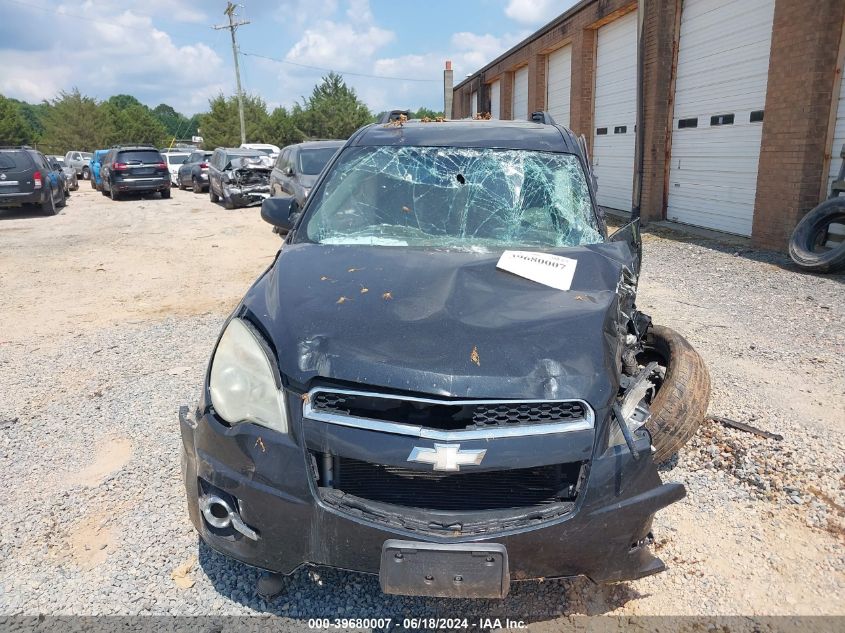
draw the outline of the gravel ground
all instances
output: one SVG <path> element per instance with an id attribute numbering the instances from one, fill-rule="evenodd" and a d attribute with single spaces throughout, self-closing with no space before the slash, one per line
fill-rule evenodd
<path id="1" fill-rule="evenodd" d="M 188 192 L 175 192 L 172 200 L 112 202 L 82 189 L 57 219 L 0 214 L 0 285 L 7 300 L 0 307 L 0 467 L 7 483 L 2 496 L 5 522 L 0 530 L 0 614 L 280 614 L 296 621 L 313 617 L 486 614 L 518 615 L 536 623 L 574 614 L 845 614 L 845 444 L 841 436 L 845 413 L 845 277 L 800 275 L 783 257 L 658 229 L 647 234 L 639 308 L 686 335 L 708 362 L 713 384 L 710 412 L 784 435 L 778 442 L 708 422 L 678 457 L 661 467 L 664 480 L 684 482 L 689 496 L 656 516 L 656 548 L 669 570 L 636 582 L 597 588 L 584 580 L 517 583 L 505 601 L 461 601 L 383 596 L 375 578 L 321 568 L 295 574 L 284 596 L 269 604 L 254 595 L 256 571 L 218 555 L 199 543 L 187 518 L 179 467 L 178 406 L 196 397 L 211 347 L 222 321 L 251 281 L 268 263 L 278 243 L 253 209 L 227 212 Z M 102 261 L 107 273 L 89 283 Z"/>

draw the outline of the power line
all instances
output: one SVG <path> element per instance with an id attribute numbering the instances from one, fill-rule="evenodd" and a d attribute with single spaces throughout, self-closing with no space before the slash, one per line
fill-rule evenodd
<path id="1" fill-rule="evenodd" d="M 439 83 L 441 79 L 428 79 L 388 76 L 348 71 L 342 71 L 294 62 L 288 60 L 280 59 L 258 54 L 245 52 L 241 50 L 240 55 L 259 58 L 275 62 L 323 72 L 333 72 L 341 75 L 345 75 L 385 80 L 415 82 L 434 82 Z"/>

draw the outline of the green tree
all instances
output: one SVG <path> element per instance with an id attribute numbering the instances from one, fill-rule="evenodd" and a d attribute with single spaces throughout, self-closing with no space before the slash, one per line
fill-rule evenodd
<path id="1" fill-rule="evenodd" d="M 50 107 L 49 103 L 45 101 L 37 104 L 32 104 L 12 98 L 8 99 L 18 105 L 22 115 L 37 137 L 42 136 L 44 129 L 44 125 L 43 121 L 46 114 Z"/>
<path id="2" fill-rule="evenodd" d="M 27 120 L 18 102 L 0 95 L 0 146 L 7 145 L 20 145 L 33 143 L 36 137 L 35 132 Z"/>
<path id="3" fill-rule="evenodd" d="M 44 130 L 40 147 L 46 153 L 62 154 L 70 150 L 92 151 L 102 146 L 102 139 L 109 135 L 109 130 L 105 129 L 99 105 L 95 99 L 82 94 L 75 88 L 69 92 L 62 91 L 50 104 L 44 115 Z"/>
<path id="4" fill-rule="evenodd" d="M 165 128 L 170 139 L 184 139 L 189 138 L 197 134 L 198 116 L 195 115 L 190 118 L 175 110 L 172 106 L 162 103 L 152 110 L 153 114 L 157 119 Z"/>
<path id="5" fill-rule="evenodd" d="M 168 139 L 167 131 L 148 107 L 135 101 L 112 98 L 100 105 L 100 112 L 104 133 L 102 137 L 102 145 L 107 147 L 116 144 L 149 144 L 160 147 L 167 143 Z"/>
<path id="6" fill-rule="evenodd" d="M 306 137 L 305 133 L 299 128 L 299 121 L 302 115 L 302 111 L 299 105 L 295 105 L 290 114 L 284 107 L 276 107 L 268 117 L 266 138 L 266 142 L 272 143 L 280 147 L 296 143 L 302 142 Z"/>
<path id="7" fill-rule="evenodd" d="M 438 112 L 426 107 L 421 107 L 415 112 L 410 112 L 411 116 L 408 118 L 417 119 L 422 119 L 424 118 L 435 119 L 439 117 L 443 117 L 443 112 Z"/>
<path id="8" fill-rule="evenodd" d="M 296 117 L 300 122 L 299 127 L 309 138 L 344 139 L 351 135 L 355 130 L 372 121 L 372 115 L 366 105 L 358 99 L 356 91 L 346 85 L 341 75 L 332 72 L 315 87 L 310 97 L 301 105 L 301 114 Z"/>
<path id="9" fill-rule="evenodd" d="M 199 129 L 204 141 L 203 145 L 207 149 L 212 149 L 216 147 L 236 147 L 240 145 L 240 128 L 237 96 L 226 98 L 221 94 L 209 100 L 210 109 L 208 113 L 201 115 Z M 244 95 L 244 114 L 247 142 L 264 142 L 268 134 L 268 127 L 269 117 L 267 111 L 266 103 L 259 97 L 251 95 Z"/>

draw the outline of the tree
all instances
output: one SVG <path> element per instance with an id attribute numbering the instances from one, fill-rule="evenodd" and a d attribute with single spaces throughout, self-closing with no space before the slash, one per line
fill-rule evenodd
<path id="1" fill-rule="evenodd" d="M 160 123 L 165 127 L 168 137 L 179 139 L 189 138 L 197 134 L 198 116 L 194 115 L 190 119 L 181 113 L 177 112 L 172 106 L 162 103 L 152 110 L 153 114 Z"/>
<path id="2" fill-rule="evenodd" d="M 100 106 L 100 114 L 103 125 L 103 134 L 100 138 L 101 145 L 106 147 L 116 144 L 148 144 L 160 147 L 167 143 L 168 137 L 167 130 L 152 113 L 150 109 L 133 98 L 125 99 L 112 97 Z M 126 97 L 125 94 L 118 97 Z"/>
<path id="3" fill-rule="evenodd" d="M 311 95 L 301 106 L 300 128 L 309 138 L 344 139 L 350 136 L 354 131 L 372 120 L 372 115 L 366 105 L 359 100 L 355 91 L 346 85 L 341 75 L 332 72 L 315 87 Z"/>
<path id="4" fill-rule="evenodd" d="M 284 107 L 279 107 L 275 108 L 268 118 L 267 127 L 266 142 L 272 143 L 280 147 L 296 143 L 302 142 L 306 137 L 305 133 L 299 128 L 299 119 L 301 119 L 302 111 L 300 107 L 296 104 L 290 114 Z"/>
<path id="5" fill-rule="evenodd" d="M 221 94 L 209 100 L 210 111 L 200 117 L 200 132 L 204 140 L 203 144 L 205 149 L 212 149 L 216 147 L 236 147 L 240 145 L 240 128 L 237 96 L 226 98 Z M 268 125 L 269 117 L 267 111 L 266 103 L 259 97 L 251 95 L 244 95 L 244 114 L 247 142 L 263 142 L 268 133 Z"/>
<path id="6" fill-rule="evenodd" d="M 0 95 L 0 146 L 7 145 L 20 145 L 33 143 L 36 136 L 35 132 L 26 119 L 22 110 L 18 102 Z"/>
<path id="7" fill-rule="evenodd" d="M 61 92 L 51 103 L 44 116 L 44 131 L 40 148 L 47 153 L 62 154 L 70 150 L 92 151 L 102 146 L 102 139 L 110 133 L 104 126 L 99 105 L 95 99 L 82 95 L 76 87 L 70 92 Z"/>
<path id="8" fill-rule="evenodd" d="M 415 112 L 411 112 L 409 118 L 416 119 L 424 119 L 422 118 L 436 119 L 443 116 L 443 112 L 438 112 L 426 107 L 421 107 Z"/>

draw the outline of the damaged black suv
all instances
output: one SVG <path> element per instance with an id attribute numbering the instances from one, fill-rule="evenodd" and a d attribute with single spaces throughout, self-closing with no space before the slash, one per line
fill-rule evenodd
<path id="1" fill-rule="evenodd" d="M 199 404 L 180 409 L 184 473 L 190 518 L 206 544 L 228 556 L 278 574 L 289 574 L 303 565 L 322 565 L 377 574 L 384 592 L 428 596 L 503 597 L 513 580 L 585 575 L 597 582 L 638 578 L 664 569 L 649 550 L 654 512 L 685 496 L 681 483 L 662 483 L 655 466 L 690 438 L 706 409 L 710 382 L 701 358 L 678 333 L 655 325 L 635 307 L 641 248 L 637 220 L 609 236 L 596 199 L 585 143 L 545 115 L 542 122 L 489 121 L 402 121 L 366 126 L 353 135 L 327 165 L 302 210 L 293 198 L 268 198 L 261 216 L 289 234 L 281 251 L 226 322 L 212 357 Z"/>

